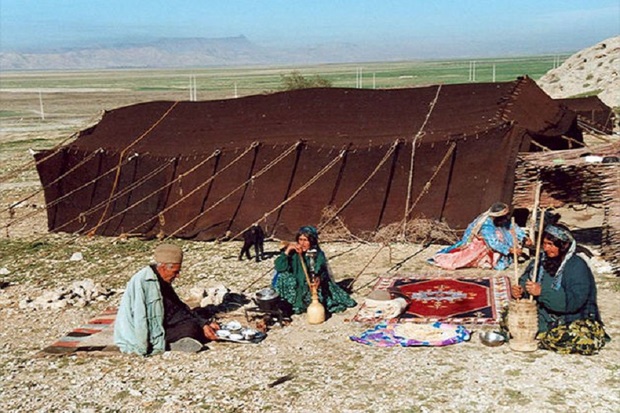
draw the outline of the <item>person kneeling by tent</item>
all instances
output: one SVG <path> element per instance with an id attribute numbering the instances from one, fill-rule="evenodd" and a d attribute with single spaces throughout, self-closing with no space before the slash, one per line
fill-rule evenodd
<path id="1" fill-rule="evenodd" d="M 542 248 L 544 252 L 541 258 L 536 281 L 531 280 L 536 260 L 531 261 L 519 281 L 519 285 L 512 286 L 511 292 L 514 299 L 533 297 L 537 301 L 538 312 L 538 331 L 539 347 L 563 353 L 595 354 L 603 346 L 608 339 L 603 327 L 596 299 L 597 291 L 594 277 L 586 261 L 575 253 L 576 243 L 570 231 L 559 224 L 546 226 L 543 232 Z"/>
<path id="2" fill-rule="evenodd" d="M 303 226 L 296 235 L 296 242 L 287 244 L 281 251 L 275 262 L 275 274 L 272 285 L 278 293 L 292 308 L 293 313 L 298 314 L 305 313 L 311 301 L 311 293 L 301 261 L 303 259 L 308 272 L 313 273 L 319 280 L 318 296 L 328 313 L 334 313 L 341 312 L 350 307 L 354 307 L 356 303 L 346 292 L 332 280 L 329 274 L 326 256 L 318 245 L 318 234 L 316 228 L 309 226 Z"/>
<path id="3" fill-rule="evenodd" d="M 468 225 L 462 239 L 455 244 L 438 251 L 428 262 L 440 267 L 451 270 L 468 267 L 489 268 L 497 270 L 504 270 L 512 264 L 513 258 L 513 251 L 516 247 L 517 256 L 521 254 L 521 244 L 532 246 L 531 240 L 519 226 L 510 222 L 510 210 L 507 204 L 497 202 Z M 514 245 L 513 236 L 517 238 L 517 245 Z"/>
<path id="4" fill-rule="evenodd" d="M 167 349 L 190 352 L 199 352 L 207 341 L 218 339 L 214 331 L 220 328 L 215 323 L 211 323 L 189 308 L 178 296 L 171 285 L 178 276 L 182 267 L 183 252 L 177 245 L 163 244 L 157 247 L 154 254 L 155 264 L 145 267 L 132 276 L 123 295 L 115 322 L 114 337 L 115 344 L 125 353 L 135 353 L 141 355 L 159 354 Z"/>

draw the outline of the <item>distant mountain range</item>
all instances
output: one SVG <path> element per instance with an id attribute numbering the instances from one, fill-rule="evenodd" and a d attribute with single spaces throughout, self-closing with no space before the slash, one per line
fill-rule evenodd
<path id="1" fill-rule="evenodd" d="M 72 70 L 138 68 L 188 68 L 216 66 L 266 65 L 340 63 L 386 59 L 391 60 L 398 59 L 399 56 L 375 50 L 371 52 L 366 49 L 353 44 L 335 43 L 290 49 L 277 49 L 262 47 L 250 41 L 244 36 L 225 38 L 165 38 L 155 41 L 139 43 L 129 43 L 92 47 L 59 49 L 33 52 L 18 52 L 12 51 L 0 52 L 0 70 L 5 71 L 34 70 Z"/>

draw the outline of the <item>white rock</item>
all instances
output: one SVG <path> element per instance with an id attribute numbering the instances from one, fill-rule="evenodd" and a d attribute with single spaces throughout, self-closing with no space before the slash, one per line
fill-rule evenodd
<path id="1" fill-rule="evenodd" d="M 205 297 L 206 293 L 206 290 L 202 287 L 193 287 L 192 289 L 191 287 L 189 294 L 192 299 L 197 300 L 195 301 L 201 300 Z"/>
<path id="2" fill-rule="evenodd" d="M 603 264 L 596 265 L 598 273 L 603 274 L 609 274 L 613 273 L 613 269 L 611 265 L 607 263 Z"/>
<path id="3" fill-rule="evenodd" d="M 77 252 L 73 253 L 69 260 L 72 261 L 79 261 L 83 260 L 83 256 L 81 252 Z"/>
<path id="4" fill-rule="evenodd" d="M 48 308 L 56 310 L 64 308 L 68 306 L 68 301 L 66 300 L 61 300 L 51 303 L 49 303 L 46 308 Z"/>
<path id="5" fill-rule="evenodd" d="M 38 302 L 52 302 L 60 300 L 64 294 L 64 290 L 61 290 L 57 291 L 46 291 L 42 294 L 36 299 L 33 301 Z"/>
<path id="6" fill-rule="evenodd" d="M 10 271 L 5 267 L 4 267 L 0 269 L 0 275 L 6 275 L 10 274 Z"/>
<path id="7" fill-rule="evenodd" d="M 204 297 L 200 302 L 199 306 L 203 308 L 208 306 L 209 305 L 217 305 L 213 303 L 213 297 Z"/>
<path id="8" fill-rule="evenodd" d="M 82 287 L 78 285 L 72 288 L 72 295 L 75 295 L 79 297 L 86 297 L 87 293 L 87 291 Z"/>

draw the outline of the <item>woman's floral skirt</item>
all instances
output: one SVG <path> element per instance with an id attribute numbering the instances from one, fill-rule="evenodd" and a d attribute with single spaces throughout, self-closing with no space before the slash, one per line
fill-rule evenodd
<path id="1" fill-rule="evenodd" d="M 593 320 L 586 319 L 582 320 L 577 320 L 565 325 L 560 325 L 551 329 L 546 332 L 538 333 L 539 348 L 551 350 L 564 354 L 578 354 L 589 355 L 596 354 L 605 344 L 610 339 L 605 332 L 602 322 Z"/>

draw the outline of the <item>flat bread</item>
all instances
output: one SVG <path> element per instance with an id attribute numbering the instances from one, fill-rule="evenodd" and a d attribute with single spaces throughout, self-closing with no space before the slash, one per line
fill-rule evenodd
<path id="1" fill-rule="evenodd" d="M 410 323 L 406 324 L 399 324 L 394 327 L 394 335 L 410 340 L 414 340 L 424 342 L 437 342 L 447 340 L 454 336 L 455 332 L 453 329 L 443 329 L 427 324 L 419 324 Z"/>

